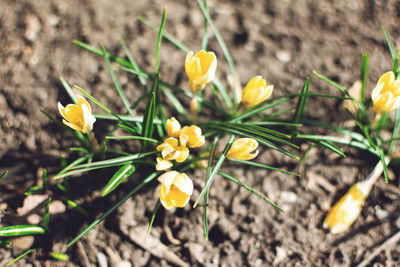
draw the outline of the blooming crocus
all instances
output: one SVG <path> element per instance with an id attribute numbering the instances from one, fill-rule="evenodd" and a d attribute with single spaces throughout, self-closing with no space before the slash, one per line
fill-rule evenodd
<path id="1" fill-rule="evenodd" d="M 231 146 L 227 153 L 226 157 L 229 159 L 248 160 L 254 159 L 258 154 L 259 152 L 257 149 L 258 145 L 257 141 L 251 138 L 239 138 L 234 141 Z M 256 151 L 254 152 L 256 153 L 252 153 L 255 149 Z"/>
<path id="2" fill-rule="evenodd" d="M 341 233 L 347 230 L 357 218 L 361 211 L 363 205 L 369 193 L 370 189 L 370 186 L 367 182 L 363 181 L 355 184 L 351 187 L 348 191 L 329 211 L 324 221 L 323 226 L 325 228 L 329 228 L 332 234 L 336 234 Z"/>
<path id="3" fill-rule="evenodd" d="M 379 115 L 386 112 L 396 109 L 400 107 L 400 81 L 395 79 L 394 72 L 390 71 L 383 74 L 379 79 L 376 86 L 372 91 L 371 96 L 373 103 L 373 111 Z"/>
<path id="4" fill-rule="evenodd" d="M 178 162 L 182 162 L 185 161 L 189 154 L 189 151 L 187 147 L 183 146 L 179 146 L 179 142 L 178 139 L 172 137 L 168 137 L 170 138 L 165 139 L 163 143 L 156 147 L 157 151 L 161 151 L 162 157 L 165 160 L 174 160 Z"/>
<path id="5" fill-rule="evenodd" d="M 68 126 L 75 130 L 85 133 L 89 132 L 93 129 L 93 125 L 96 120 L 94 116 L 93 116 L 91 112 L 91 108 L 89 104 L 83 97 L 78 95 L 77 98 L 77 104 L 69 104 L 65 107 L 58 101 L 58 109 L 63 118 L 63 123 Z"/>
<path id="6" fill-rule="evenodd" d="M 158 157 L 157 156 L 156 161 L 157 161 L 156 168 L 157 171 L 161 171 L 171 168 L 173 165 L 171 161 L 163 159 L 164 158 Z"/>
<path id="7" fill-rule="evenodd" d="M 159 195 L 161 204 L 163 205 L 165 209 L 169 210 L 175 207 L 183 208 L 188 202 L 193 192 L 193 183 L 189 177 L 184 173 L 180 173 L 176 171 L 170 171 L 165 173 L 158 177 L 158 181 L 161 183 L 161 187 L 159 191 Z"/>
<path id="8" fill-rule="evenodd" d="M 241 99 L 242 105 L 246 108 L 248 108 L 258 104 L 264 101 L 265 100 L 272 94 L 273 90 L 273 85 L 268 85 L 267 87 L 267 84 L 266 80 L 261 77 L 263 76 L 256 76 L 251 79 L 250 80 L 245 87 L 242 93 L 242 101 Z"/>
<path id="9" fill-rule="evenodd" d="M 187 54 L 185 62 L 185 69 L 188 76 L 189 80 L 188 84 L 192 91 L 195 92 L 202 90 L 206 85 L 206 84 L 210 82 L 214 79 L 217 66 L 217 61 L 216 56 L 213 52 L 209 52 L 201 50 L 194 55 L 192 51 Z"/>
<path id="10" fill-rule="evenodd" d="M 167 132 L 168 137 L 172 137 L 177 138 L 179 137 L 179 133 L 181 129 L 181 126 L 178 120 L 177 120 L 173 117 L 169 119 L 168 119 L 166 124 Z"/>
<path id="11" fill-rule="evenodd" d="M 202 134 L 202 129 L 197 126 L 194 125 L 190 126 L 186 126 L 181 129 L 179 137 L 179 142 L 180 140 L 181 145 L 186 146 L 186 145 L 190 147 L 191 148 L 196 148 L 202 146 L 205 142 L 205 138 Z"/>

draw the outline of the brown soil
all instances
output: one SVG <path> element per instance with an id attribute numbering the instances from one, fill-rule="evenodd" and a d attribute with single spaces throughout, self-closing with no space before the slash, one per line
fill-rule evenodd
<path id="1" fill-rule="evenodd" d="M 46 168 L 51 176 L 60 170 L 61 156 L 75 157 L 68 149 L 75 144 L 71 136 L 41 113 L 41 108 L 55 115 L 57 102 L 68 103 L 68 98 L 59 81 L 61 75 L 70 83 L 86 89 L 113 110 L 120 112 L 123 106 L 117 95 L 102 58 L 89 53 L 72 44 L 74 38 L 97 46 L 101 41 L 112 54 L 123 55 L 117 39 L 122 36 L 141 66 L 150 72 L 153 68 L 156 34 L 137 21 L 138 16 L 144 16 L 155 25 L 159 23 L 164 5 L 168 8 L 166 30 L 195 50 L 199 50 L 204 21 L 195 1 L 168 0 L 122 1 L 23 1 L 3 0 L 0 4 L 0 159 L 1 170 L 10 170 L 7 178 L 0 186 L 7 213 L 1 216 L 2 226 L 27 222 L 13 215 L 23 204 L 24 190 L 40 181 L 40 169 Z M 364 178 L 378 160 L 352 149 L 344 149 L 349 156 L 341 158 L 321 148 L 313 148 L 303 168 L 298 169 L 297 162 L 265 149 L 256 160 L 301 173 L 301 177 L 294 177 L 259 169 L 235 167 L 228 171 L 266 195 L 286 210 L 286 214 L 280 213 L 243 189 L 220 178 L 212 184 L 209 213 L 210 225 L 210 241 L 204 241 L 200 209 L 188 209 L 186 213 L 159 212 L 151 235 L 156 237 L 158 250 L 163 245 L 191 266 L 354 266 L 370 255 L 375 248 L 400 230 L 398 173 L 392 171 L 393 181 L 386 185 L 382 178 L 375 186 L 360 217 L 347 233 L 333 236 L 322 229 L 322 221 L 331 203 L 355 181 Z M 368 52 L 370 56 L 370 90 L 379 75 L 392 67 L 380 26 L 386 25 L 394 40 L 400 40 L 400 2 L 394 0 L 380 1 L 320 1 L 314 0 L 288 1 L 210 1 L 209 6 L 213 19 L 231 50 L 242 84 L 256 74 L 264 75 L 275 87 L 276 94 L 298 93 L 306 77 L 311 76 L 311 92 L 337 95 L 337 90 L 318 80 L 311 72 L 315 69 L 347 87 L 358 79 L 362 53 Z M 54 261 L 46 255 L 48 251 L 62 252 L 65 244 L 128 191 L 120 189 L 109 197 L 101 198 L 99 191 L 113 172 L 87 174 L 73 180 L 74 199 L 90 210 L 92 218 L 86 219 L 72 210 L 52 216 L 52 232 L 46 238 L 37 237 L 33 246 L 45 248 L 18 261 L 20 266 L 99 266 L 103 255 L 109 263 L 131 262 L 135 266 L 170 266 L 174 260 L 160 259 L 151 254 L 151 250 L 130 235 L 131 231 L 146 227 L 157 197 L 152 187 L 142 191 L 87 235 L 80 243 L 67 250 L 70 260 L 68 264 Z M 161 79 L 186 87 L 183 62 L 186 55 L 165 41 L 161 53 Z M 311 117 L 339 125 L 348 119 L 339 101 L 314 98 L 309 101 L 308 112 Z M 395 244 L 386 248 L 371 262 L 371 266 L 400 266 L 400 251 Z M 133 76 L 118 71 L 118 76 L 129 100 L 136 101 L 138 84 Z M 0 249 L 1 267 L 21 253 L 25 239 L 7 249 Z M 210 49 L 216 51 L 219 58 L 218 76 L 225 82 L 228 70 L 216 41 L 211 38 Z M 202 184 L 203 172 L 197 172 L 193 175 L 197 196 Z M 104 135 L 104 126 L 96 125 L 96 136 Z M 139 177 L 134 177 L 123 188 L 132 188 Z M 55 193 L 54 199 L 64 200 Z"/>

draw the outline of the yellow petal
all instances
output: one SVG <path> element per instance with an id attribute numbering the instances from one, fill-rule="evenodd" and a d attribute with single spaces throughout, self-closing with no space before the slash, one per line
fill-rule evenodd
<path id="1" fill-rule="evenodd" d="M 156 166 L 156 170 L 159 171 L 165 170 L 171 168 L 173 166 L 172 162 L 171 162 L 160 157 L 157 157 L 156 159 L 157 163 Z"/>
<path id="2" fill-rule="evenodd" d="M 172 137 L 177 138 L 179 137 L 179 134 L 181 127 L 180 123 L 173 117 L 167 120 L 167 133 L 168 137 Z"/>

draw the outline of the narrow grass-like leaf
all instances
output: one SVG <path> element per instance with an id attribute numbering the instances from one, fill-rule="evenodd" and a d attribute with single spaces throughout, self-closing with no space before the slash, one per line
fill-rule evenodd
<path id="1" fill-rule="evenodd" d="M 197 0 L 197 2 L 203 14 L 203 15 L 215 36 L 222 50 L 230 70 L 232 76 L 234 81 L 234 104 L 235 104 L 239 103 L 241 98 L 240 93 L 240 88 L 239 88 L 237 75 L 234 62 L 228 49 L 223 39 L 213 21 L 206 7 L 203 3 L 202 0 Z"/>
<path id="2" fill-rule="evenodd" d="M 134 116 L 134 117 L 127 115 L 119 115 L 120 119 L 129 122 L 141 122 L 143 121 L 143 117 L 141 116 Z M 118 119 L 111 115 L 107 114 L 93 114 L 97 119 L 112 120 L 118 120 Z M 158 118 L 154 118 L 153 123 L 156 124 L 160 124 L 162 123 L 160 119 Z"/>
<path id="3" fill-rule="evenodd" d="M 319 144 L 324 147 L 329 149 L 334 152 L 340 155 L 341 156 L 346 157 L 346 156 L 340 149 L 340 148 L 335 145 L 331 142 L 322 140 L 323 141 L 318 141 L 318 145 Z"/>
<path id="4" fill-rule="evenodd" d="M 120 200 L 116 203 L 101 216 L 95 220 L 86 228 L 71 241 L 67 244 L 67 248 L 71 247 L 74 244 L 78 241 L 92 229 L 98 224 L 111 214 L 113 212 L 127 200 L 131 197 L 142 188 L 158 176 L 158 172 L 154 172 L 144 179 L 143 182 L 138 185 L 131 191 L 127 194 Z"/>
<path id="5" fill-rule="evenodd" d="M 395 55 L 395 53 L 396 49 L 391 38 L 389 33 L 385 25 L 382 25 L 381 28 L 384 34 L 385 39 L 391 56 L 394 61 Z"/>
<path id="6" fill-rule="evenodd" d="M 46 232 L 45 229 L 39 226 L 35 225 L 16 225 L 12 226 L 8 226 L 0 228 L 0 237 L 10 237 L 28 235 L 40 234 L 44 234 Z"/>
<path id="7" fill-rule="evenodd" d="M 204 196 L 209 189 L 212 182 L 215 177 L 215 176 L 222 165 L 226 157 L 226 155 L 229 149 L 235 138 L 235 136 L 236 135 L 232 134 L 229 139 L 223 151 L 213 169 L 206 183 L 196 201 L 193 206 L 195 208 L 198 204 L 199 200 Z"/>
<path id="8" fill-rule="evenodd" d="M 74 201 L 69 199 L 66 201 L 68 206 L 72 208 L 83 215 L 83 216 L 88 217 L 91 215 L 83 208 L 77 203 Z"/>
<path id="9" fill-rule="evenodd" d="M 185 118 L 185 120 L 188 120 L 187 113 L 187 112 L 183 106 L 180 101 L 168 88 L 161 86 L 160 88 L 162 92 L 167 98 L 170 102 L 171 104 L 177 112 L 179 114 Z"/>
<path id="10" fill-rule="evenodd" d="M 163 38 L 164 38 L 173 44 L 181 50 L 186 53 L 190 52 L 190 48 L 188 47 L 173 36 L 170 34 L 164 31 L 163 32 Z M 143 17 L 139 17 L 138 20 L 147 26 L 155 31 L 158 31 L 158 27 L 154 25 L 147 21 L 147 19 Z"/>
<path id="11" fill-rule="evenodd" d="M 74 40 L 73 43 L 86 50 L 90 52 L 100 56 L 104 56 L 102 50 L 100 49 L 98 49 L 86 43 L 76 40 Z M 122 58 L 113 56 L 107 53 L 107 56 L 111 59 L 109 60 L 114 61 L 126 67 L 131 68 L 132 68 L 132 66 L 129 62 Z"/>
<path id="12" fill-rule="evenodd" d="M 135 70 L 140 70 L 140 68 L 136 61 L 133 57 L 129 49 L 124 41 L 122 37 L 119 38 L 119 39 L 121 46 L 123 49 L 125 54 L 129 61 L 132 66 L 132 69 Z M 145 92 L 148 92 L 146 79 L 141 76 L 138 76 L 139 81 L 143 87 Z"/>
<path id="13" fill-rule="evenodd" d="M 205 182 L 207 183 L 212 172 L 212 168 L 214 160 L 215 154 L 216 149 L 219 141 L 219 137 L 215 137 L 212 143 L 211 148 L 209 154 L 208 162 L 206 172 L 206 178 Z M 209 193 L 209 188 L 204 195 L 203 208 L 203 228 L 204 232 L 205 240 L 208 240 L 209 233 L 208 228 L 208 214 L 207 216 Z"/>
<path id="14" fill-rule="evenodd" d="M 201 44 L 201 49 L 203 50 L 207 50 L 208 44 L 208 24 L 206 20 L 204 24 L 204 31 L 202 35 Z M 207 0 L 203 0 L 203 3 L 206 10 L 208 10 Z"/>
<path id="15" fill-rule="evenodd" d="M 273 167 L 268 165 L 255 162 L 251 161 L 241 160 L 234 159 L 230 159 L 230 161 L 241 164 L 243 164 L 260 168 L 262 168 L 266 169 L 283 173 L 296 176 L 300 176 L 299 174 L 281 169 L 279 168 Z"/>
<path id="16" fill-rule="evenodd" d="M 346 88 L 342 86 L 336 82 L 328 78 L 321 74 L 320 74 L 314 70 L 313 73 L 319 78 L 323 80 L 329 84 L 332 85 L 338 89 L 342 92 L 349 97 L 351 97 L 351 96 Z"/>
<path id="17" fill-rule="evenodd" d="M 51 202 L 51 197 L 48 197 L 47 201 L 46 202 L 44 214 L 43 219 L 43 226 L 46 231 L 50 230 L 49 229 L 49 223 L 50 217 L 49 206 Z"/>
<path id="18" fill-rule="evenodd" d="M 60 172 L 55 176 L 55 178 L 58 177 L 58 176 L 63 174 L 70 170 L 76 166 L 80 164 L 88 159 L 88 156 L 84 156 L 82 157 L 81 157 L 77 159 L 67 166 Z"/>
<path id="19" fill-rule="evenodd" d="M 70 97 L 74 104 L 77 104 L 77 99 L 69 84 L 67 83 L 63 77 L 60 77 L 60 80 L 64 88 Z"/>
<path id="20" fill-rule="evenodd" d="M 31 253 L 36 251 L 38 249 L 34 248 L 32 249 L 30 249 L 24 252 L 20 255 L 7 264 L 6 266 L 10 266 L 22 258 Z"/>
<path id="21" fill-rule="evenodd" d="M 148 138 L 140 136 L 108 136 L 104 137 L 107 139 L 118 140 L 143 140 L 154 143 L 159 143 L 159 140 L 151 138 Z"/>
<path id="22" fill-rule="evenodd" d="M 250 117 L 254 115 L 256 115 L 264 111 L 272 108 L 287 102 L 293 98 L 294 98 L 294 96 L 292 97 L 288 97 L 279 101 L 266 105 L 263 103 L 257 105 L 253 108 L 251 108 L 243 113 L 242 115 L 238 116 L 231 120 L 231 122 L 238 122 Z"/>
<path id="23" fill-rule="evenodd" d="M 158 210 L 160 206 L 160 199 L 157 199 L 157 201 L 153 209 L 152 215 L 151 217 L 147 231 L 148 235 L 150 232 L 153 224 Z"/>
<path id="24" fill-rule="evenodd" d="M 369 57 L 368 53 L 364 53 L 362 57 L 361 72 L 361 80 L 362 84 L 361 88 L 360 102 L 364 103 L 365 99 L 365 92 L 367 87 L 368 79 L 368 67 Z"/>
<path id="25" fill-rule="evenodd" d="M 133 174 L 135 170 L 136 169 L 134 165 L 130 164 L 129 164 L 122 166 L 113 176 L 104 188 L 102 194 L 103 197 L 110 193 L 111 192 L 117 187 L 118 187 L 120 183 L 121 183 L 127 178 Z"/>
<path id="26" fill-rule="evenodd" d="M 156 44 L 155 61 L 155 70 L 154 72 L 157 77 L 159 70 L 159 56 L 161 44 L 163 34 L 163 30 L 165 25 L 166 17 L 166 6 L 163 11 L 162 17 L 160 25 L 158 32 L 158 35 Z"/>
<path id="27" fill-rule="evenodd" d="M 156 93 L 155 93 L 152 88 L 152 92 L 150 98 L 146 107 L 146 110 L 143 119 L 143 123 L 142 136 L 146 138 L 152 138 L 153 134 L 154 128 L 153 120 L 155 116 L 156 100 Z M 146 152 L 150 150 L 151 146 L 149 142 L 145 141 L 143 141 L 143 143 L 142 152 Z M 157 78 L 154 82 L 153 87 L 158 85 L 158 80 Z"/>
<path id="28" fill-rule="evenodd" d="M 386 184 L 387 182 L 388 184 L 389 176 L 387 166 L 386 160 L 385 159 L 385 155 L 384 151 L 382 147 L 379 147 L 379 153 L 380 159 L 382 163 L 384 176 Z"/>
<path id="29" fill-rule="evenodd" d="M 132 116 L 134 116 L 136 115 L 131 108 L 131 105 L 124 92 L 120 84 L 116 75 L 111 66 L 110 60 L 108 56 L 105 48 L 102 43 L 100 45 L 103 52 L 103 56 L 106 64 L 107 69 L 111 77 L 118 94 L 122 101 L 129 114 Z"/>
<path id="30" fill-rule="evenodd" d="M 250 186 L 246 185 L 242 183 L 236 178 L 229 174 L 221 171 L 219 171 L 218 174 L 223 177 L 237 184 L 250 192 L 263 200 L 275 208 L 284 213 L 286 212 L 278 206 L 278 205 L 271 201 L 266 197 L 262 194 L 258 192 L 253 188 Z"/>
<path id="31" fill-rule="evenodd" d="M 9 171 L 4 171 L 4 172 L 0 174 L 0 182 L 2 180 L 7 176 L 8 172 Z"/>
<path id="32" fill-rule="evenodd" d="M 399 136 L 400 126 L 400 108 L 396 110 L 396 112 L 394 126 L 392 134 L 392 140 L 390 143 L 388 150 L 388 155 L 391 155 L 393 150 L 395 147 Z"/>
<path id="33" fill-rule="evenodd" d="M 308 98 L 307 93 L 308 95 L 309 89 L 309 83 L 310 79 L 308 76 L 305 81 L 304 85 L 302 89 L 301 94 L 298 99 L 298 100 L 295 113 L 293 118 L 293 122 L 296 123 L 300 123 L 303 116 L 305 112 L 307 102 Z M 293 134 L 295 134 L 297 130 L 297 127 L 293 128 Z"/>

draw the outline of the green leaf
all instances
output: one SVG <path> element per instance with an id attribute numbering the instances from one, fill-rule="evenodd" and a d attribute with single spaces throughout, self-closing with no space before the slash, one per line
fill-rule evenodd
<path id="1" fill-rule="evenodd" d="M 157 201 L 153 209 L 152 215 L 151 217 L 147 231 L 148 235 L 150 232 L 153 224 L 158 210 L 160 206 L 160 199 L 157 199 Z"/>
<path id="2" fill-rule="evenodd" d="M 367 87 L 368 79 L 368 67 L 369 57 L 368 53 L 364 53 L 362 57 L 361 72 L 361 79 L 362 85 L 361 89 L 360 102 L 364 103 L 365 99 L 365 92 Z"/>
<path id="3" fill-rule="evenodd" d="M 146 138 L 152 138 L 154 130 L 154 126 L 153 121 L 155 116 L 156 98 L 156 94 L 152 88 L 152 92 L 147 105 L 145 113 L 143 119 L 143 123 L 142 136 Z M 144 152 L 151 150 L 151 143 L 150 145 L 148 141 L 143 141 L 143 145 L 142 150 Z M 158 79 L 156 79 L 153 84 L 153 88 L 158 86 Z"/>
<path id="4" fill-rule="evenodd" d="M 293 118 L 293 122 L 296 123 L 300 123 L 305 112 L 306 107 L 308 98 L 307 93 L 308 95 L 309 89 L 309 83 L 310 79 L 308 76 L 307 79 L 306 79 L 302 90 L 298 100 L 295 113 Z M 293 127 L 294 134 L 297 130 L 297 127 L 296 127 L 294 129 Z"/>
<path id="5" fill-rule="evenodd" d="M 144 181 L 137 186 L 120 200 L 116 203 L 101 216 L 97 219 L 95 220 L 84 230 L 70 242 L 67 244 L 67 248 L 71 247 L 74 244 L 78 241 L 85 235 L 93 228 L 107 217 L 126 201 L 142 188 L 156 178 L 158 174 L 158 172 L 153 172 L 153 173 L 143 180 Z"/>
<path id="6" fill-rule="evenodd" d="M 113 176 L 104 188 L 102 194 L 102 196 L 105 196 L 111 192 L 117 187 L 118 187 L 120 183 L 133 174 L 135 170 L 136 169 L 134 165 L 130 164 L 129 164 L 122 166 Z"/>
<path id="7" fill-rule="evenodd" d="M 327 141 L 322 141 L 324 140 L 317 142 L 322 146 L 329 149 L 334 152 L 344 157 L 346 157 L 346 156 L 340 149 L 340 148 L 335 145 L 331 142 Z"/>
<path id="8" fill-rule="evenodd" d="M 385 25 L 382 25 L 381 27 L 384 34 L 387 45 L 391 56 L 394 61 L 395 56 L 395 52 L 396 50 L 389 33 Z"/>
<path id="9" fill-rule="evenodd" d="M 143 137 L 141 136 L 108 136 L 104 137 L 107 139 L 120 140 L 142 140 L 154 143 L 160 143 L 160 141 L 156 139 Z"/>
<path id="10" fill-rule="evenodd" d="M 320 74 L 314 70 L 313 73 L 319 78 L 327 82 L 328 84 L 332 85 L 338 89 L 353 100 L 353 99 L 346 88 L 337 83 L 321 74 Z"/>
<path id="11" fill-rule="evenodd" d="M 22 258 L 31 253 L 36 251 L 38 249 L 32 248 L 34 249 L 30 249 L 26 251 L 16 258 L 14 259 L 5 266 L 9 266 L 13 264 Z"/>
<path id="12" fill-rule="evenodd" d="M 229 149 L 235 138 L 235 135 L 232 134 L 225 147 L 224 150 L 220 156 L 211 173 L 210 176 L 207 181 L 201 192 L 193 206 L 195 208 L 198 204 L 199 200 L 204 196 L 209 189 L 210 186 L 218 171 L 222 165 L 226 157 L 226 155 Z"/>
<path id="13" fill-rule="evenodd" d="M 256 190 L 249 186 L 242 183 L 236 178 L 229 174 L 221 171 L 219 171 L 218 174 L 223 177 L 237 184 L 250 192 L 263 200 L 275 208 L 284 213 L 286 212 L 278 206 L 278 205 L 271 201 L 266 197 L 262 194 L 256 191 Z"/>
<path id="14" fill-rule="evenodd" d="M 160 25 L 158 32 L 157 43 L 156 43 L 155 62 L 155 70 L 154 72 L 156 76 L 158 76 L 159 68 L 159 56 L 161 44 L 162 38 L 163 35 L 162 35 L 165 24 L 166 18 L 166 7 L 164 7 L 163 13 Z"/>
<path id="15" fill-rule="evenodd" d="M 70 86 L 65 80 L 63 77 L 60 77 L 60 80 L 64 88 L 70 97 L 74 104 L 77 104 L 77 100 L 76 96 L 72 90 Z"/>
<path id="16" fill-rule="evenodd" d="M 72 208 L 83 215 L 83 216 L 88 217 L 91 215 L 83 208 L 77 203 L 74 201 L 69 199 L 66 201 L 68 206 Z"/>
<path id="17" fill-rule="evenodd" d="M 50 217 L 49 206 L 51 202 L 51 197 L 48 197 L 45 208 L 45 210 L 43 218 L 43 225 L 45 230 L 48 231 L 49 229 L 49 223 Z"/>
<path id="18" fill-rule="evenodd" d="M 103 54 L 107 69 L 108 70 L 113 82 L 120 97 L 124 105 L 128 112 L 131 116 L 135 116 L 136 115 L 131 108 L 131 107 L 130 103 L 125 94 L 120 84 L 116 75 L 111 66 L 110 61 L 110 60 L 106 51 L 106 50 L 102 43 L 101 45 L 101 49 L 102 47 Z"/>
<path id="19" fill-rule="evenodd" d="M 260 168 L 268 169 L 269 170 L 276 171 L 287 174 L 296 176 L 300 176 L 299 174 L 292 172 L 288 171 L 278 168 L 263 164 L 254 162 L 252 161 L 240 160 L 234 159 L 230 159 L 230 161 L 241 164 L 243 164 Z"/>
<path id="20" fill-rule="evenodd" d="M 0 237 L 10 237 L 28 235 L 40 234 L 44 234 L 46 232 L 45 229 L 39 226 L 35 225 L 16 225 L 12 226 L 8 226 L 0 228 Z"/>

